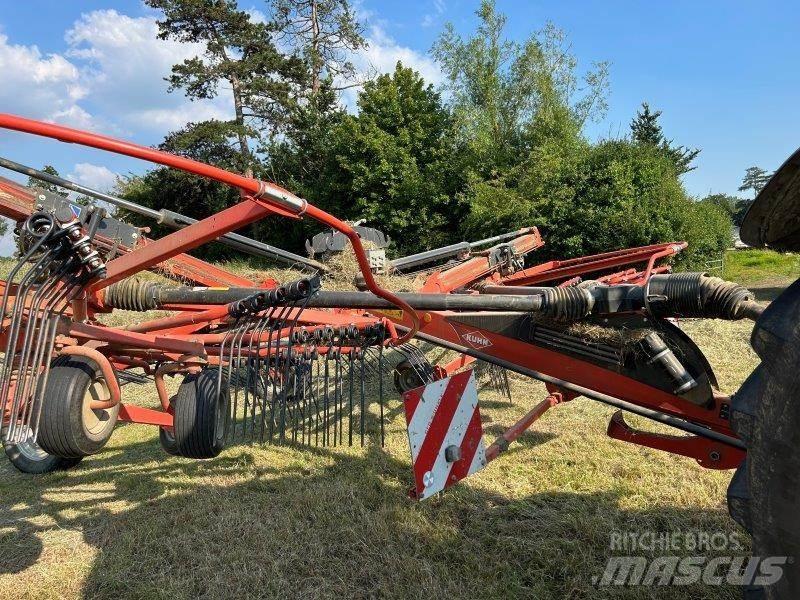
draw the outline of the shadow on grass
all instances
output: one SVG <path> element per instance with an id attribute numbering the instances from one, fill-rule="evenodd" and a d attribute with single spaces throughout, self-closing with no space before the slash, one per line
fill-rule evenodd
<path id="1" fill-rule="evenodd" d="M 362 453 L 321 449 L 268 451 L 288 459 L 278 467 L 266 466 L 257 449 L 234 448 L 215 460 L 201 462 L 163 456 L 156 441 L 134 443 L 89 459 L 86 470 L 39 478 L 15 475 L 15 497 L 2 498 L 2 528 L 13 530 L 0 539 L 0 572 L 20 573 L 35 564 L 43 549 L 38 535 L 55 528 L 80 530 L 86 542 L 99 550 L 81 592 L 86 598 L 361 597 L 521 597 L 538 598 L 653 597 L 653 589 L 594 589 L 591 577 L 602 573 L 609 555 L 609 537 L 616 531 L 734 530 L 721 512 L 668 506 L 644 512 L 622 509 L 618 494 L 607 492 L 587 494 L 568 492 L 539 493 L 512 499 L 476 484 L 454 488 L 442 496 L 420 504 L 407 499 L 408 463 L 390 457 L 373 441 Z M 658 597 L 739 597 L 732 588 L 687 587 L 658 590 Z M 546 443 L 550 436 L 533 432 L 522 437 L 521 446 Z"/>
<path id="2" fill-rule="evenodd" d="M 785 283 L 787 284 L 772 286 L 763 286 L 755 285 L 748 288 L 752 291 L 757 301 L 764 302 L 771 302 L 781 294 L 788 286 L 791 282 Z"/>

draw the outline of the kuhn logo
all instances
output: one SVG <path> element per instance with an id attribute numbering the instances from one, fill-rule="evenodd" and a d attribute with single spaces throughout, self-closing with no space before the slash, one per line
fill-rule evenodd
<path id="1" fill-rule="evenodd" d="M 474 348 L 484 348 L 492 346 L 492 342 L 488 339 L 482 335 L 475 331 L 462 333 L 461 338 L 471 346 Z"/>

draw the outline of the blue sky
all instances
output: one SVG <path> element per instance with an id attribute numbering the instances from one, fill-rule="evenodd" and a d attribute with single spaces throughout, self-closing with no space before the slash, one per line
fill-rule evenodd
<path id="1" fill-rule="evenodd" d="M 608 115 L 585 131 L 592 139 L 625 135 L 629 121 L 643 99 L 663 111 L 662 124 L 667 135 L 677 143 L 702 148 L 697 170 L 684 177 L 688 191 L 698 196 L 713 191 L 735 193 L 745 168 L 754 164 L 773 170 L 800 144 L 800 119 L 797 115 L 800 82 L 794 62 L 800 54 L 800 2 L 694 1 L 645 2 L 601 1 L 498 1 L 498 8 L 508 15 L 508 36 L 521 40 L 550 20 L 566 31 L 582 66 L 604 59 L 611 63 L 611 90 Z M 192 53 L 192 49 L 154 39 L 154 13 L 138 1 L 110 0 L 0 0 L 0 110 L 84 127 L 147 144 L 157 144 L 167 132 L 187 120 L 227 115 L 228 102 L 189 103 L 179 94 L 167 94 L 163 79 L 171 64 Z M 356 5 L 366 21 L 371 47 L 359 65 L 388 71 L 399 58 L 435 81 L 441 76 L 427 52 L 445 22 L 451 20 L 459 31 L 468 32 L 474 25 L 477 0 L 406 0 L 402 2 L 363 0 Z M 52 162 L 61 172 L 89 185 L 108 189 L 117 173 L 140 172 L 144 164 L 106 154 L 0 131 L 0 155 L 37 166 Z M 241 7 L 267 11 L 264 2 L 240 2 Z"/>

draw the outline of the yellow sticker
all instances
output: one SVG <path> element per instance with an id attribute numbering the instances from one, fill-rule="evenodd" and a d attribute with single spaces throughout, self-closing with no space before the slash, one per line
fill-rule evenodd
<path id="1" fill-rule="evenodd" d="M 405 313 L 401 310 L 378 310 L 377 313 L 382 314 L 391 319 L 396 320 L 402 320 Z"/>

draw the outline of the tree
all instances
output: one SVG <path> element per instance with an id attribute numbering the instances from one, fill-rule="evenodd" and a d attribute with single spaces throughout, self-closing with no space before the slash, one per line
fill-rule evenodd
<path id="1" fill-rule="evenodd" d="M 753 197 L 757 196 L 766 185 L 771 178 L 772 174 L 757 166 L 753 166 L 748 168 L 747 168 L 741 184 L 738 190 L 744 192 L 749 190 L 753 190 Z"/>
<path id="2" fill-rule="evenodd" d="M 703 198 L 701 202 L 717 206 L 731 217 L 732 217 L 736 214 L 738 205 L 741 203 L 742 199 L 737 197 L 721 193 L 717 193 L 715 194 L 710 194 Z"/>
<path id="3" fill-rule="evenodd" d="M 39 179 L 30 176 L 27 181 L 27 187 L 34 187 L 55 193 L 65 198 L 69 196 L 69 192 L 53 184 L 45 182 Z M 51 165 L 44 165 L 42 169 L 43 172 L 56 177 L 60 176 L 58 171 Z"/>
<path id="4" fill-rule="evenodd" d="M 537 225 L 542 231 L 548 244 L 537 253 L 537 259 L 571 257 L 660 242 L 686 240 L 690 245 L 681 260 L 688 264 L 701 264 L 706 256 L 719 252 L 727 246 L 730 236 L 730 219 L 718 206 L 694 202 L 685 192 L 672 162 L 659 148 L 626 140 L 614 140 L 591 145 L 586 142 L 565 152 L 553 148 L 533 154 L 515 186 L 511 187 L 502 180 L 475 183 L 470 188 L 471 211 L 466 224 L 471 237 L 511 230 L 526 225 Z"/>
<path id="5" fill-rule="evenodd" d="M 355 69 L 350 59 L 353 53 L 366 47 L 366 43 L 363 37 L 363 28 L 356 18 L 347 0 L 273 0 L 273 10 L 277 28 L 282 38 L 286 40 L 303 55 L 309 66 L 311 82 L 311 97 L 316 98 L 320 92 L 324 80 L 327 80 L 334 90 L 341 90 L 345 84 L 355 76 Z M 336 79 L 343 80 L 342 83 L 334 85 Z"/>
<path id="6" fill-rule="evenodd" d="M 701 203 L 705 203 L 715 205 L 725 212 L 736 226 L 741 226 L 743 219 L 753 200 L 725 194 L 720 193 L 716 194 L 710 194 L 701 200 Z"/>
<path id="7" fill-rule="evenodd" d="M 641 108 L 630 124 L 633 142 L 658 147 L 674 164 L 679 176 L 695 169 L 692 163 L 700 153 L 700 149 L 692 149 L 682 146 L 673 146 L 673 140 L 667 140 L 658 121 L 663 112 L 659 110 L 652 113 L 648 102 L 643 102 Z"/>
<path id="8" fill-rule="evenodd" d="M 444 86 L 450 95 L 457 135 L 467 144 L 474 155 L 473 168 L 485 178 L 490 178 L 517 164 L 533 143 L 538 143 L 537 133 L 554 131 L 571 135 L 577 133 L 586 121 L 604 114 L 608 74 L 608 63 L 595 63 L 593 68 L 581 77 L 577 72 L 577 61 L 570 52 L 564 33 L 550 24 L 522 44 L 503 37 L 507 17 L 496 11 L 494 1 L 483 0 L 478 10 L 479 26 L 473 35 L 465 38 L 457 33 L 450 22 L 431 49 L 446 78 Z"/>
<path id="9" fill-rule="evenodd" d="M 204 128 L 215 128 L 220 136 L 234 138 L 238 141 L 239 170 L 249 177 L 253 174 L 254 158 L 249 139 L 264 134 L 275 135 L 285 123 L 286 116 L 295 101 L 295 90 L 307 74 L 302 59 L 296 56 L 286 56 L 276 48 L 272 36 L 276 26 L 254 21 L 248 12 L 239 10 L 235 0 L 145 0 L 149 6 L 163 11 L 165 17 L 158 21 L 159 37 L 187 43 L 200 43 L 204 45 L 204 55 L 189 58 L 173 66 L 171 76 L 167 78 L 171 91 L 182 88 L 191 100 L 216 98 L 222 83 L 230 85 L 235 119 L 229 122 L 209 121 L 203 124 Z"/>
<path id="10" fill-rule="evenodd" d="M 282 184 L 296 182 L 299 190 L 311 201 L 341 217 L 353 220 L 363 218 L 387 232 L 393 239 L 393 250 L 403 253 L 448 242 L 455 236 L 463 211 L 455 195 L 463 184 L 459 160 L 451 138 L 451 119 L 437 92 L 414 71 L 398 63 L 394 72 L 366 83 L 358 98 L 359 114 L 355 116 L 340 113 L 328 122 L 314 124 L 326 129 L 325 135 L 315 135 L 313 169 L 303 169 L 307 148 L 285 145 L 272 154 L 272 162 Z"/>

